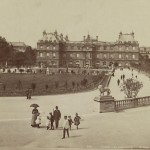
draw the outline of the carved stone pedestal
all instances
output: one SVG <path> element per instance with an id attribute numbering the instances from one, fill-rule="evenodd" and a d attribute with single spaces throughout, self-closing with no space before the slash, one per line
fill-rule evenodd
<path id="1" fill-rule="evenodd" d="M 115 105 L 114 101 L 114 97 L 110 96 L 101 96 L 100 99 L 100 113 L 108 112 L 112 112 L 115 111 L 115 106 L 113 105 Z"/>
<path id="2" fill-rule="evenodd" d="M 111 112 L 115 111 L 115 106 L 113 105 L 115 105 L 114 101 L 115 101 L 114 97 L 110 96 L 103 96 L 99 97 L 95 97 L 94 100 L 95 102 L 99 102 L 100 108 L 100 113 Z"/>

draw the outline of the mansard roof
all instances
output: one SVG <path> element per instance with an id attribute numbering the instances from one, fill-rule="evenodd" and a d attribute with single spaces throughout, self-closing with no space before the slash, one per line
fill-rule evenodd
<path id="1" fill-rule="evenodd" d="M 48 33 L 45 31 L 43 31 L 43 36 L 41 40 L 38 41 L 45 41 L 58 42 L 64 42 L 69 41 L 68 37 L 66 34 L 65 38 L 62 33 L 60 34 L 57 33 L 57 31 Z"/>
<path id="2" fill-rule="evenodd" d="M 23 42 L 9 42 L 12 46 L 17 47 L 26 47 L 25 43 Z"/>
<path id="3" fill-rule="evenodd" d="M 134 32 L 130 33 L 126 33 L 124 34 L 121 32 L 120 32 L 118 40 L 119 43 L 124 43 L 128 42 L 133 43 L 137 43 L 139 42 L 135 41 L 134 36 Z"/>

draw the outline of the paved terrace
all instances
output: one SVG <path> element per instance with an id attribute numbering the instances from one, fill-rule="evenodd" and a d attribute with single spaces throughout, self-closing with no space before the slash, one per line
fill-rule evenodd
<path id="1" fill-rule="evenodd" d="M 144 107 L 125 110 L 121 112 L 117 113 L 113 112 L 109 113 L 101 113 L 96 112 L 95 102 L 94 103 L 93 98 L 99 94 L 98 90 L 93 91 L 81 93 L 51 96 L 43 96 L 33 97 L 32 100 L 28 101 L 23 97 L 10 97 L 0 98 L 0 149 L 5 150 L 19 150 L 50 149 L 78 149 L 112 149 L 135 148 L 150 148 L 150 107 Z M 45 127 L 46 120 L 45 119 L 49 112 L 53 110 L 53 109 L 57 104 L 62 113 L 62 116 L 67 115 L 72 115 L 72 119 L 77 111 L 82 118 L 81 122 L 80 129 L 76 130 L 73 124 L 73 129 L 70 133 L 70 138 L 62 139 L 62 129 L 60 128 L 58 130 L 50 131 L 52 130 L 47 131 Z M 132 74 L 131 70 L 122 70 L 124 71 L 117 70 L 115 73 L 115 77 L 112 78 L 110 85 L 112 91 L 112 95 L 117 99 L 122 99 L 125 95 L 122 93 L 117 85 L 117 80 L 123 72 L 126 76 L 131 76 Z M 40 106 L 39 110 L 40 110 L 42 117 L 42 128 L 39 129 L 30 127 L 31 118 L 31 114 L 32 108 L 28 107 L 33 103 L 38 103 Z M 148 90 L 150 86 L 149 78 L 142 74 L 139 74 L 134 70 L 134 75 L 138 75 L 138 79 L 143 82 L 144 86 L 139 95 L 144 96 L 149 95 Z M 60 126 L 61 128 L 62 122 L 62 118 L 60 122 Z"/>

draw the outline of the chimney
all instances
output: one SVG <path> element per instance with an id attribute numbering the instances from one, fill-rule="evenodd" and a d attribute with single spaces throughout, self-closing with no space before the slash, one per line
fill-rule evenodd
<path id="1" fill-rule="evenodd" d="M 87 37 L 83 36 L 83 41 L 85 41 L 85 38 Z"/>
<path id="2" fill-rule="evenodd" d="M 131 33 L 131 34 L 133 37 L 134 39 L 134 32 Z"/>
<path id="3" fill-rule="evenodd" d="M 98 36 L 96 36 L 96 40 L 98 41 Z"/>
<path id="4" fill-rule="evenodd" d="M 43 34 L 44 37 L 46 35 L 46 31 L 44 29 Z"/>
<path id="5" fill-rule="evenodd" d="M 69 41 L 67 34 L 65 38 L 67 42 L 68 41 Z"/>

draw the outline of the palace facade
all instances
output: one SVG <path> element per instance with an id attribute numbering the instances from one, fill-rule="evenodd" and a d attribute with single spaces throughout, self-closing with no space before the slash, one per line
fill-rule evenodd
<path id="1" fill-rule="evenodd" d="M 88 34 L 89 35 L 83 37 L 83 40 L 79 41 L 70 41 L 67 35 L 63 37 L 63 34 L 58 34 L 56 30 L 54 33 L 47 33 L 44 30 L 43 34 L 43 38 L 37 42 L 37 61 L 38 65 L 42 66 L 51 67 L 83 67 L 98 68 L 111 66 L 114 64 L 120 66 L 129 66 L 131 62 L 137 62 L 138 64 L 139 56 L 139 44 L 134 38 L 134 34 L 133 32 L 129 34 L 124 34 L 121 32 L 119 33 L 119 37 L 117 41 L 115 42 L 107 42 L 99 41 L 98 37 L 97 35 L 94 39 Z"/>

